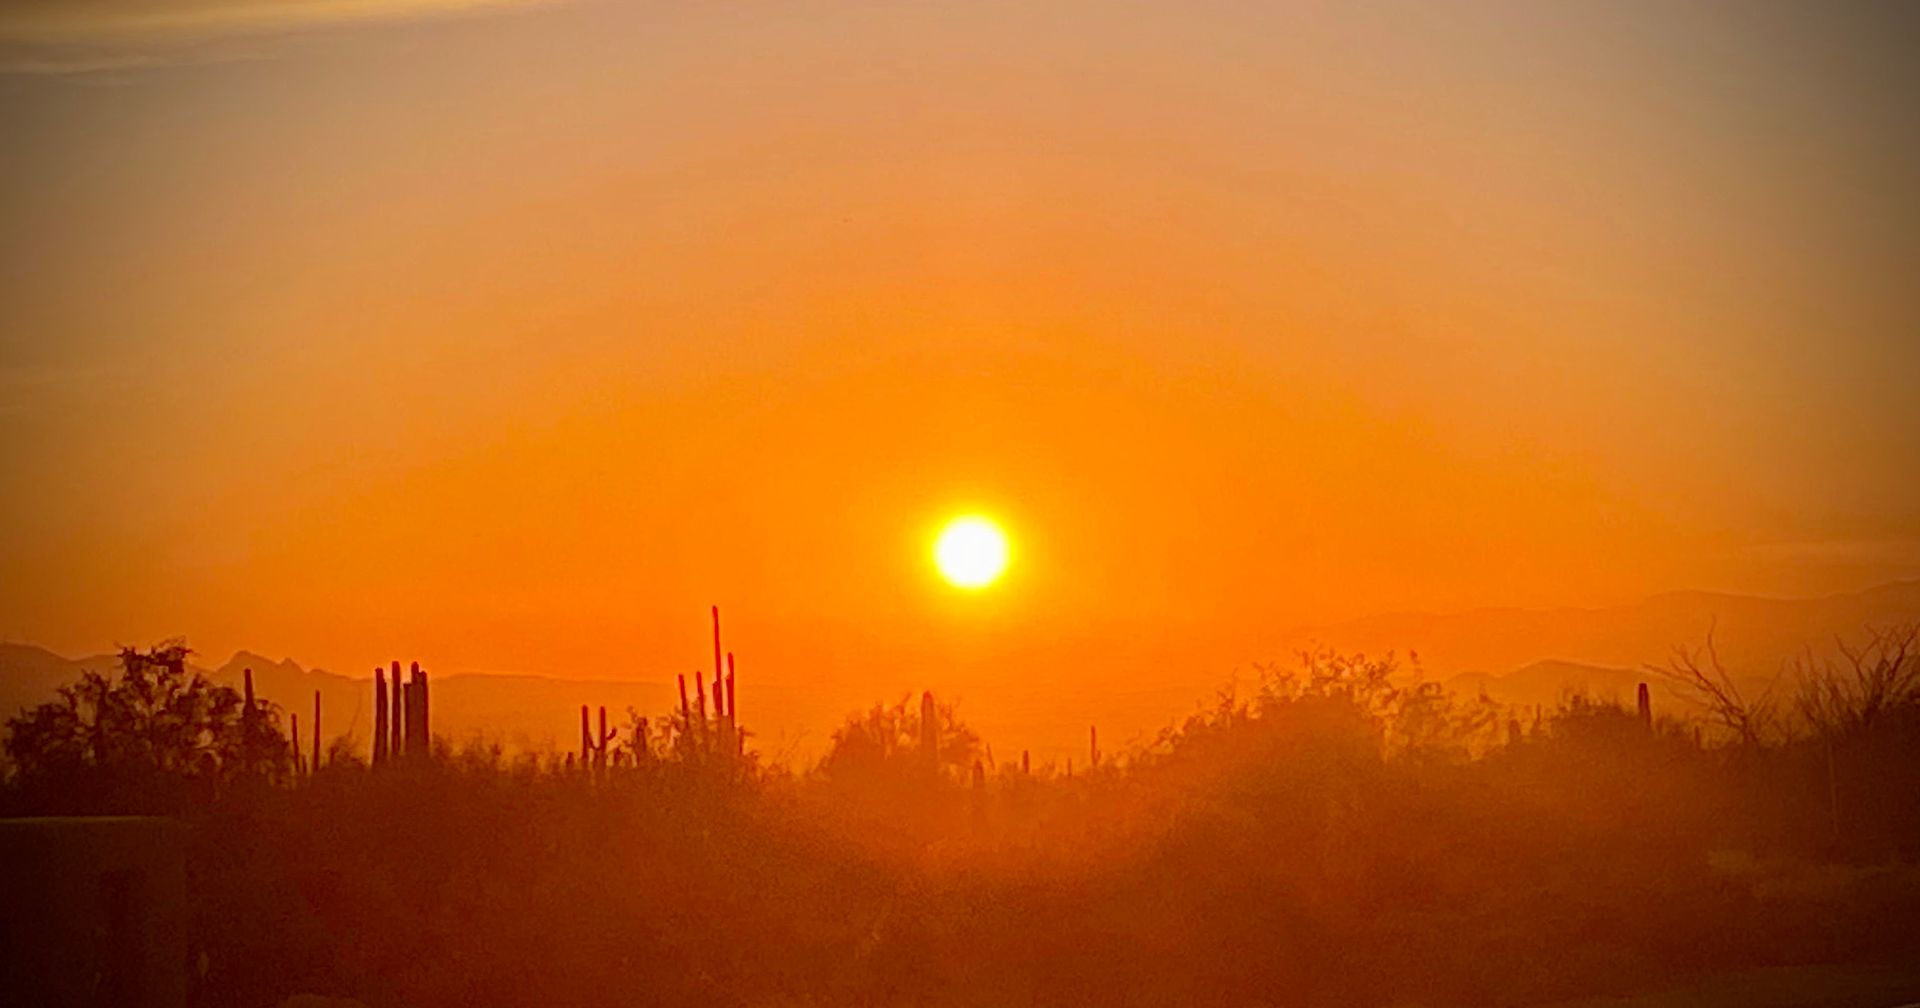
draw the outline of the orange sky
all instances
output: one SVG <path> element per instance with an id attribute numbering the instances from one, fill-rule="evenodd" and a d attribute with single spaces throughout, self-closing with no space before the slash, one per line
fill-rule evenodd
<path id="1" fill-rule="evenodd" d="M 1197 694 L 1297 625 L 1384 610 L 1615 602 L 1678 586 L 1801 595 L 1920 574 L 1920 352 L 1911 272 L 1920 252 L 1911 16 L 1822 16 L 1797 4 L 1384 6 L 1088 3 L 744 4 L 86 0 L 15 5 L 0 21 L 0 480 L 0 635 L 79 654 L 181 633 L 216 659 L 243 645 L 354 673 L 385 657 L 418 655 L 438 669 L 661 677 L 703 662 L 705 605 L 725 607 L 734 646 L 767 678 L 872 698 L 936 683 L 990 704 L 1015 689 L 1193 681 Z M 925 559 L 932 528 L 961 509 L 996 514 L 1015 537 L 1020 559 L 1002 587 L 963 597 L 936 581 Z"/>

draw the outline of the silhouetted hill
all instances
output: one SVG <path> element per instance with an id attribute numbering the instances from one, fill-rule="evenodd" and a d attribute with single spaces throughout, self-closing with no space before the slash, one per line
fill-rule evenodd
<path id="1" fill-rule="evenodd" d="M 217 683 L 240 688 L 245 668 L 253 668 L 258 696 L 309 719 L 314 689 L 322 691 L 323 709 L 330 717 L 348 717 L 348 723 L 331 721 L 324 726 L 329 737 L 349 729 L 358 704 L 371 705 L 364 697 L 363 683 L 319 670 L 307 671 L 290 659 L 277 662 L 244 650 L 215 669 L 192 663 L 188 666 Z M 33 645 L 0 644 L 0 717 L 10 717 L 31 706 L 52 700 L 58 687 L 77 680 L 83 671 L 118 669 L 118 654 L 101 654 L 73 660 Z"/>
<path id="2" fill-rule="evenodd" d="M 647 717 L 661 717 L 677 706 L 677 688 L 669 682 L 634 680 L 579 680 L 519 675 L 444 675 L 431 678 L 434 731 L 460 744 L 472 739 L 499 743 L 511 749 L 566 751 L 577 747 L 579 706 L 608 707 L 609 723 L 627 731 L 629 706 Z M 301 718 L 304 745 L 310 745 L 311 713 L 316 690 L 322 698 L 322 733 L 328 741 L 346 735 L 364 755 L 370 740 L 372 713 L 372 675 L 350 677 L 245 650 L 216 667 L 189 665 L 214 682 L 240 689 L 247 668 L 253 671 L 256 695 Z M 115 654 L 71 660 L 31 644 L 0 644 L 0 719 L 54 698 L 57 687 L 76 680 L 84 669 L 118 667 Z M 823 738 L 847 711 L 822 707 L 803 689 L 755 684 L 741 699 L 762 750 L 778 754 L 791 748 L 798 737 Z"/>
<path id="3" fill-rule="evenodd" d="M 1816 657 L 1831 654 L 1836 638 L 1858 639 L 1865 628 L 1920 619 L 1920 581 L 1899 581 L 1860 592 L 1805 599 L 1776 599 L 1701 592 L 1668 592 L 1631 605 L 1589 609 L 1484 609 L 1452 614 L 1393 614 L 1303 630 L 1292 636 L 1297 645 L 1316 643 L 1342 650 L 1417 652 L 1427 676 L 1445 681 L 1470 672 L 1495 677 L 1547 659 L 1574 675 L 1617 684 L 1619 676 L 1595 676 L 1590 669 L 1637 670 L 1647 663 L 1664 664 L 1676 645 L 1699 646 L 1711 629 L 1726 667 L 1741 678 L 1766 679 L 1794 656 L 1810 649 Z M 1536 680 L 1555 671 L 1551 666 L 1530 673 Z"/>
<path id="4" fill-rule="evenodd" d="M 344 735 L 358 740 L 364 746 L 370 733 L 372 700 L 367 682 L 318 669 L 306 670 L 291 658 L 275 661 L 259 653 L 242 650 L 220 666 L 203 672 L 214 682 L 241 689 L 246 669 L 252 669 L 257 696 L 280 706 L 289 714 L 298 716 L 302 724 L 303 747 L 311 745 L 311 716 L 315 691 L 320 692 L 322 703 L 322 733 L 328 740 Z"/>
<path id="5" fill-rule="evenodd" d="M 80 663 L 33 645 L 6 643 L 0 645 L 0 714 L 11 717 L 21 709 L 50 699 L 58 687 L 76 678 L 80 670 Z"/>
<path id="6" fill-rule="evenodd" d="M 1647 682 L 1657 711 L 1678 715 L 1689 713 L 1697 699 L 1675 689 L 1668 681 L 1643 669 L 1598 666 L 1555 660 L 1536 661 L 1506 674 L 1463 673 L 1444 680 L 1445 686 L 1466 697 L 1482 693 L 1500 703 L 1521 708 L 1538 706 L 1549 710 L 1576 695 L 1599 701 L 1616 701 L 1629 706 L 1635 704 L 1638 683 Z M 1771 676 L 1734 676 L 1735 684 L 1746 697 L 1758 697 L 1768 688 Z"/>
<path id="7" fill-rule="evenodd" d="M 1541 660 L 1501 675 L 1476 672 L 1462 673 L 1443 680 L 1448 687 L 1463 695 L 1485 694 L 1502 703 L 1526 706 L 1537 704 L 1551 705 L 1575 693 L 1598 699 L 1632 699 L 1638 683 L 1647 679 L 1643 674 L 1631 669 L 1598 666 L 1554 660 Z"/>

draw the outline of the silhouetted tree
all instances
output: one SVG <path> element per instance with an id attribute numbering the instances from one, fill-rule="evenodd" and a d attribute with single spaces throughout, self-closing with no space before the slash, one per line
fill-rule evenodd
<path id="1" fill-rule="evenodd" d="M 983 753 L 977 733 L 958 719 L 953 703 L 944 701 L 931 704 L 934 715 L 934 731 L 929 734 L 925 720 L 927 705 L 904 698 L 889 706 L 876 705 L 863 714 L 850 716 L 832 735 L 830 748 L 819 767 L 829 779 L 848 780 L 883 774 L 907 774 L 922 765 L 927 738 L 936 739 L 937 763 L 943 774 L 950 769 L 963 775 Z"/>
<path id="2" fill-rule="evenodd" d="M 1920 706 L 1920 622 L 1886 628 L 1869 628 L 1865 645 L 1853 646 L 1843 640 L 1836 642 L 1842 661 L 1815 664 L 1810 657 L 1795 663 L 1797 691 L 1795 698 L 1796 711 L 1807 729 L 1826 739 L 1869 731 L 1881 717 Z"/>
<path id="3" fill-rule="evenodd" d="M 1745 697 L 1720 660 L 1713 631 L 1710 627 L 1703 646 L 1698 650 L 1676 645 L 1666 666 L 1644 666 L 1648 672 L 1665 680 L 1687 701 L 1702 710 L 1709 722 L 1722 727 L 1748 749 L 1758 749 L 1772 740 L 1778 726 L 1777 705 L 1771 684 L 1756 698 Z"/>
<path id="4" fill-rule="evenodd" d="M 118 675 L 86 670 L 77 682 L 59 688 L 58 698 L 9 719 L 5 748 L 15 774 L 24 782 L 113 780 L 125 784 L 162 778 L 222 779 L 246 772 L 276 778 L 285 774 L 291 762 L 287 741 L 280 735 L 280 712 L 273 705 L 258 701 L 249 717 L 242 695 L 228 687 L 215 685 L 185 665 L 190 649 L 174 640 L 146 651 L 122 648 Z"/>

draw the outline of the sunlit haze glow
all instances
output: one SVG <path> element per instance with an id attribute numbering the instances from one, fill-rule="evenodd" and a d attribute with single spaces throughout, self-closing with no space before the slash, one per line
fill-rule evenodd
<path id="1" fill-rule="evenodd" d="M 0 935 L 0 1005 L 682 1008 L 1391 1008 L 1920 1005 L 1920 0 L 0 0 Z"/>
<path id="2" fill-rule="evenodd" d="M 79 656 L 182 634 L 211 663 L 247 647 L 351 676 L 403 654 L 439 671 L 661 682 L 710 662 L 698 626 L 715 603 L 757 686 L 791 686 L 833 714 L 914 688 L 967 697 L 975 718 L 1127 700 L 1171 718 L 1235 667 L 1286 657 L 1297 630 L 1384 613 L 1620 605 L 1679 588 L 1809 597 L 1920 575 L 1920 348 L 1912 264 L 1920 260 L 1912 37 L 1861 5 L 1494 1 L 1467 5 L 1021 2 L 710 4 L 408 0 L 267 4 L 27 3 L 0 18 L 0 529 L 0 637 Z M 985 591 L 958 592 L 928 566 L 929 522 L 963 501 L 990 501 L 1018 550 L 1013 572 Z"/>

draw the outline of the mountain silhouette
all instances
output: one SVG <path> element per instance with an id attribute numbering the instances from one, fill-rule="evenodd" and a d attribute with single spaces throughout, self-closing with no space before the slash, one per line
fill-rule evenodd
<path id="1" fill-rule="evenodd" d="M 531 675 L 455 674 L 433 678 L 433 729 L 457 745 L 475 739 L 517 750 L 570 750 L 577 747 L 579 706 L 608 708 L 610 723 L 625 727 L 629 706 L 648 718 L 663 716 L 677 701 L 677 687 L 666 681 L 626 680 L 576 680 Z M 357 678 L 304 667 L 291 658 L 277 659 L 244 649 L 215 667 L 189 663 L 189 667 L 216 683 L 240 689 L 246 670 L 252 669 L 256 695 L 299 717 L 306 737 L 316 690 L 322 697 L 322 735 L 329 741 L 346 735 L 365 756 L 372 719 L 372 670 Z M 12 717 L 24 709 L 53 699 L 58 687 L 77 680 L 82 671 L 117 669 L 118 656 L 109 654 L 73 660 L 30 644 L 0 644 L 0 717 Z M 763 748 L 780 753 L 804 733 L 823 737 L 845 710 L 824 708 L 802 689 L 757 684 L 742 702 L 767 712 L 751 722 Z"/>
<path id="2" fill-rule="evenodd" d="M 1573 694 L 1631 702 L 1638 682 L 1649 681 L 1663 710 L 1684 700 L 1643 666 L 1664 664 L 1676 646 L 1699 646 L 1712 629 L 1720 655 L 1743 692 L 1763 689 L 1795 656 L 1831 657 L 1836 638 L 1858 639 L 1866 628 L 1920 619 L 1920 581 L 1901 581 L 1858 592 L 1805 599 L 1779 599 L 1701 592 L 1671 592 L 1625 606 L 1585 609 L 1482 609 L 1459 613 L 1385 615 L 1295 632 L 1289 639 L 1297 648 L 1317 644 L 1345 651 L 1418 653 L 1421 674 L 1468 696 L 1480 693 L 1515 707 L 1552 706 Z M 662 716 L 678 702 L 671 680 L 581 680 L 531 675 L 466 674 L 434 677 L 433 730 L 459 744 L 475 737 L 514 749 L 576 748 L 579 705 L 607 706 L 611 723 L 624 726 L 629 706 L 648 717 Z M 257 694 L 309 722 L 315 690 L 322 695 L 324 737 L 348 736 L 364 751 L 371 721 L 371 672 L 348 676 L 242 650 L 221 665 L 200 669 L 215 682 L 238 687 L 245 669 L 253 669 Z M 821 691 L 754 682 L 741 692 L 746 722 L 758 733 L 757 747 L 776 754 L 804 750 L 823 741 L 848 711 Z M 86 668 L 112 668 L 118 661 L 111 653 L 72 660 L 31 644 L 0 644 L 0 717 L 45 701 Z M 1101 727 L 1103 736 L 1120 740 L 1159 729 L 1211 695 L 1226 675 L 1200 672 L 1193 681 L 1134 689 Z M 1058 709 L 1044 704 L 1023 709 L 1004 697 L 990 703 L 976 697 L 977 721 L 1015 747 L 1060 730 Z"/>
<path id="3" fill-rule="evenodd" d="M 1727 670 L 1742 679 L 1769 679 L 1794 657 L 1810 653 L 1816 659 L 1834 656 L 1836 639 L 1858 640 L 1867 628 L 1920 619 L 1920 579 L 1889 583 L 1858 592 L 1801 599 L 1784 599 L 1691 591 L 1663 593 L 1633 604 L 1612 607 L 1540 609 L 1492 608 L 1449 614 L 1390 614 L 1296 631 L 1291 640 L 1298 646 L 1317 644 L 1345 651 L 1417 653 L 1426 676 L 1444 681 L 1471 673 L 1494 679 L 1506 677 L 1537 662 L 1558 662 L 1569 676 L 1614 684 L 1619 678 L 1595 674 L 1594 669 L 1631 670 L 1632 681 L 1644 680 L 1643 665 L 1664 665 L 1676 646 L 1701 647 L 1710 631 Z M 1550 676 L 1556 665 L 1530 672 L 1533 677 Z"/>

